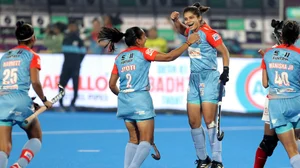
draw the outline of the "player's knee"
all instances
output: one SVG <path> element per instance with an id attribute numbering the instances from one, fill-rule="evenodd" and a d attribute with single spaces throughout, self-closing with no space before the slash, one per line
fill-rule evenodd
<path id="1" fill-rule="evenodd" d="M 210 121 L 212 122 L 206 122 L 206 125 L 208 129 L 215 128 L 216 126 L 216 125 L 215 121 Z"/>
<path id="2" fill-rule="evenodd" d="M 129 138 L 129 142 L 134 144 L 138 144 L 139 142 L 139 138 L 137 134 L 136 133 L 135 131 L 134 133 L 130 133 Z"/>
<path id="3" fill-rule="evenodd" d="M 201 122 L 199 120 L 195 119 L 189 119 L 189 124 L 192 129 L 199 128 L 201 126 Z"/>
<path id="4" fill-rule="evenodd" d="M 8 143 L 4 145 L 1 145 L 0 150 L 1 151 L 5 152 L 7 155 L 8 156 L 9 156 L 12 148 L 12 144 L 10 143 Z"/>
<path id="5" fill-rule="evenodd" d="M 129 143 L 138 144 L 139 144 L 139 139 L 137 138 L 131 138 L 130 136 Z"/>
<path id="6" fill-rule="evenodd" d="M 271 156 L 272 155 L 274 150 L 276 147 L 279 140 L 278 141 L 277 135 L 272 136 L 268 135 L 264 135 L 264 137 L 261 143 L 260 142 L 260 147 L 265 153 L 266 151 L 267 156 Z"/>

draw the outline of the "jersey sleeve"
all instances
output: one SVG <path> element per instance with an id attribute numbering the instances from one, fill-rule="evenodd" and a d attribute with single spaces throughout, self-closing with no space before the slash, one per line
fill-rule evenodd
<path id="1" fill-rule="evenodd" d="M 206 34 L 206 39 L 210 45 L 214 47 L 215 48 L 223 43 L 221 36 L 215 31 L 213 30 L 209 31 L 207 31 Z"/>
<path id="2" fill-rule="evenodd" d="M 30 64 L 30 68 L 36 68 L 40 70 L 41 70 L 41 64 L 40 66 L 41 63 L 40 58 L 37 54 L 33 54 L 33 57 Z"/>
<path id="3" fill-rule="evenodd" d="M 186 27 L 185 32 L 184 34 L 188 36 L 189 34 L 190 29 L 188 27 L 187 29 Z"/>
<path id="4" fill-rule="evenodd" d="M 158 52 L 150 48 L 145 48 L 143 49 L 142 50 L 143 54 L 145 59 L 149 61 L 154 61 L 156 56 Z"/>
<path id="5" fill-rule="evenodd" d="M 264 69 L 266 69 L 266 65 L 263 57 L 261 64 L 261 68 Z"/>
<path id="6" fill-rule="evenodd" d="M 118 71 L 117 66 L 114 62 L 113 71 L 112 69 L 112 74 L 118 75 Z"/>

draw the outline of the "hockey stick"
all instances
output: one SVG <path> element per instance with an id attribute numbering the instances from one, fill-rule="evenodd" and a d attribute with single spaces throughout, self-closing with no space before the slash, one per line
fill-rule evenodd
<path id="1" fill-rule="evenodd" d="M 155 152 L 155 154 L 151 154 L 152 157 L 156 160 L 160 160 L 161 156 L 160 157 L 160 153 L 157 148 L 155 144 L 153 142 L 152 146 Z"/>
<path id="2" fill-rule="evenodd" d="M 47 107 L 45 106 L 40 107 L 36 112 L 35 112 L 24 120 L 24 123 L 27 124 L 29 123 L 40 114 L 47 110 Z M 55 103 L 64 96 L 65 92 L 64 88 L 60 85 L 58 85 L 59 89 L 59 91 L 58 95 L 56 95 L 51 101 L 53 105 Z"/>
<path id="3" fill-rule="evenodd" d="M 221 118 L 221 109 L 222 101 L 223 93 L 224 85 L 222 81 L 220 83 L 219 93 L 218 102 L 218 107 L 217 122 L 217 138 L 219 141 L 223 141 L 222 140 L 224 136 L 224 132 L 221 130 L 220 126 Z"/>

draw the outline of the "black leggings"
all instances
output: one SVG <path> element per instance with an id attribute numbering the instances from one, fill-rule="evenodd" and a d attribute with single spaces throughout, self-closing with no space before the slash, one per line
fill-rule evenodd
<path id="1" fill-rule="evenodd" d="M 78 89 L 79 79 L 80 69 L 80 65 L 84 57 L 77 54 L 71 55 L 67 54 L 69 55 L 65 55 L 65 59 L 63 64 L 62 71 L 60 77 L 60 86 L 61 84 L 64 88 L 66 86 L 70 78 L 72 78 L 73 84 L 74 96 L 71 102 L 71 106 L 74 106 L 77 98 L 78 96 Z M 63 99 L 60 99 L 60 105 L 63 106 Z"/>

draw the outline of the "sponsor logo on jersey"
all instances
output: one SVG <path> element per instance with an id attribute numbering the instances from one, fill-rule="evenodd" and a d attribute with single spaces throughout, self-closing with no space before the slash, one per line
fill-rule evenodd
<path id="1" fill-rule="evenodd" d="M 146 54 L 152 56 L 152 54 L 153 54 L 155 50 L 148 48 L 145 52 Z"/>
<path id="2" fill-rule="evenodd" d="M 216 33 L 212 35 L 213 39 L 216 41 L 220 39 L 221 38 L 219 34 L 217 33 Z"/>

